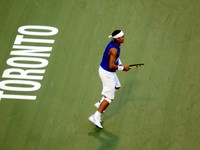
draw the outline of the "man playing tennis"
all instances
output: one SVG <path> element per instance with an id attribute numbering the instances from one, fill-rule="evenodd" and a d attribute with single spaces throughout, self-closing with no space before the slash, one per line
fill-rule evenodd
<path id="1" fill-rule="evenodd" d="M 87 119 L 91 120 L 90 121 L 98 127 L 100 128 L 104 128 L 103 127 L 101 124 L 101 116 L 102 114 L 113 100 L 114 100 L 115 92 L 116 91 L 121 87 L 121 85 L 117 76 L 116 73 L 117 70 L 123 71 L 127 71 L 130 69 L 129 66 L 123 66 L 121 61 L 120 58 L 120 47 L 121 43 L 123 43 L 125 38 L 124 36 L 124 32 L 120 30 L 116 30 L 108 37 L 113 39 L 108 43 L 103 55 L 102 60 L 99 67 L 99 75 L 101 79 L 103 87 L 101 95 L 102 94 L 103 96 L 100 101 L 95 104 L 96 108 L 97 106 L 97 111 Z"/>

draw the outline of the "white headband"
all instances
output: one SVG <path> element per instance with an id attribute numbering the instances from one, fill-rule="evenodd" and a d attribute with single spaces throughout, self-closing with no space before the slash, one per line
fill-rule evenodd
<path id="1" fill-rule="evenodd" d="M 124 36 L 124 32 L 122 30 L 121 32 L 114 36 L 110 35 L 107 37 L 115 39 L 120 37 Z"/>

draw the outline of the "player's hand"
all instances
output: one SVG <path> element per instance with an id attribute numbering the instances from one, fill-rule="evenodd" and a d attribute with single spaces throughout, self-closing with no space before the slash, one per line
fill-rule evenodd
<path id="1" fill-rule="evenodd" d="M 130 70 L 129 66 L 124 66 L 123 72 L 124 71 L 129 71 Z"/>

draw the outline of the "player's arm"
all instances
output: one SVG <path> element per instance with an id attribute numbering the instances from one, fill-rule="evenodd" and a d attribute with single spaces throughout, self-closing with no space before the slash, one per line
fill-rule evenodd
<path id="1" fill-rule="evenodd" d="M 109 68 L 113 70 L 118 70 L 118 66 L 116 65 L 115 64 L 117 53 L 117 49 L 113 48 L 111 48 L 108 54 L 110 57 L 109 64 Z M 129 67 L 127 66 L 123 66 L 124 68 L 123 69 L 124 71 L 128 71 L 129 69 Z"/>
<path id="2" fill-rule="evenodd" d="M 115 64 L 117 54 L 117 50 L 115 48 L 111 48 L 108 54 L 110 58 L 109 63 L 109 69 L 116 70 L 118 70 L 118 66 L 116 65 Z"/>

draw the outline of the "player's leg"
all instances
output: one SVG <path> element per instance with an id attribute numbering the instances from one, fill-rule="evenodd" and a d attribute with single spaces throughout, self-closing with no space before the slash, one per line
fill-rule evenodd
<path id="1" fill-rule="evenodd" d="M 115 80 L 116 76 L 115 78 L 115 73 L 111 73 L 106 71 L 103 71 L 99 73 L 102 83 L 103 88 L 102 91 L 103 98 L 100 100 L 102 101 L 98 110 L 98 111 L 102 113 L 107 108 L 114 98 L 115 92 L 115 87 L 116 83 L 115 83 L 116 81 Z"/>
<path id="2" fill-rule="evenodd" d="M 108 96 L 103 96 L 100 102 L 101 102 L 100 106 L 98 110 L 98 111 L 102 113 L 103 112 L 104 112 L 106 108 L 107 108 L 114 98 L 114 94 L 121 86 L 121 85 L 116 73 L 114 73 L 113 75 L 112 73 L 112 78 L 108 78 L 110 79 L 104 83 L 103 82 L 104 86 L 102 93 L 103 95 L 107 95 Z M 115 89 L 112 88 L 115 87 Z"/>
<path id="3" fill-rule="evenodd" d="M 107 108 L 112 101 L 112 100 L 106 97 L 105 98 L 100 105 L 99 109 L 98 107 L 98 112 L 103 113 Z"/>
<path id="4" fill-rule="evenodd" d="M 115 75 L 114 77 L 113 73 L 110 73 L 106 71 L 101 68 L 99 69 L 99 73 L 102 83 L 103 87 L 102 91 L 102 95 L 105 95 L 103 96 L 101 101 L 102 101 L 98 109 L 94 114 L 89 117 L 89 120 L 100 128 L 103 128 L 101 124 L 101 116 L 103 111 L 108 107 L 112 100 L 110 99 L 114 99 L 115 87 Z"/>
<path id="5" fill-rule="evenodd" d="M 115 91 L 119 90 L 121 88 L 121 84 L 116 73 L 115 74 Z"/>
<path id="6" fill-rule="evenodd" d="M 121 84 L 116 73 L 114 74 L 114 81 L 115 81 L 115 92 L 118 91 L 121 88 Z M 98 108 L 99 108 L 101 103 L 103 102 L 103 100 L 106 98 L 105 96 L 102 96 L 102 98 L 99 101 L 94 104 L 95 107 Z M 106 112 L 104 111 L 104 112 Z M 103 80 L 103 79 L 102 79 Z M 102 81 L 103 82 L 103 81 Z"/>
<path id="7" fill-rule="evenodd" d="M 103 95 L 102 97 L 99 101 L 94 104 L 95 107 L 98 108 L 99 108 L 101 103 L 102 103 L 105 98 Z"/>

